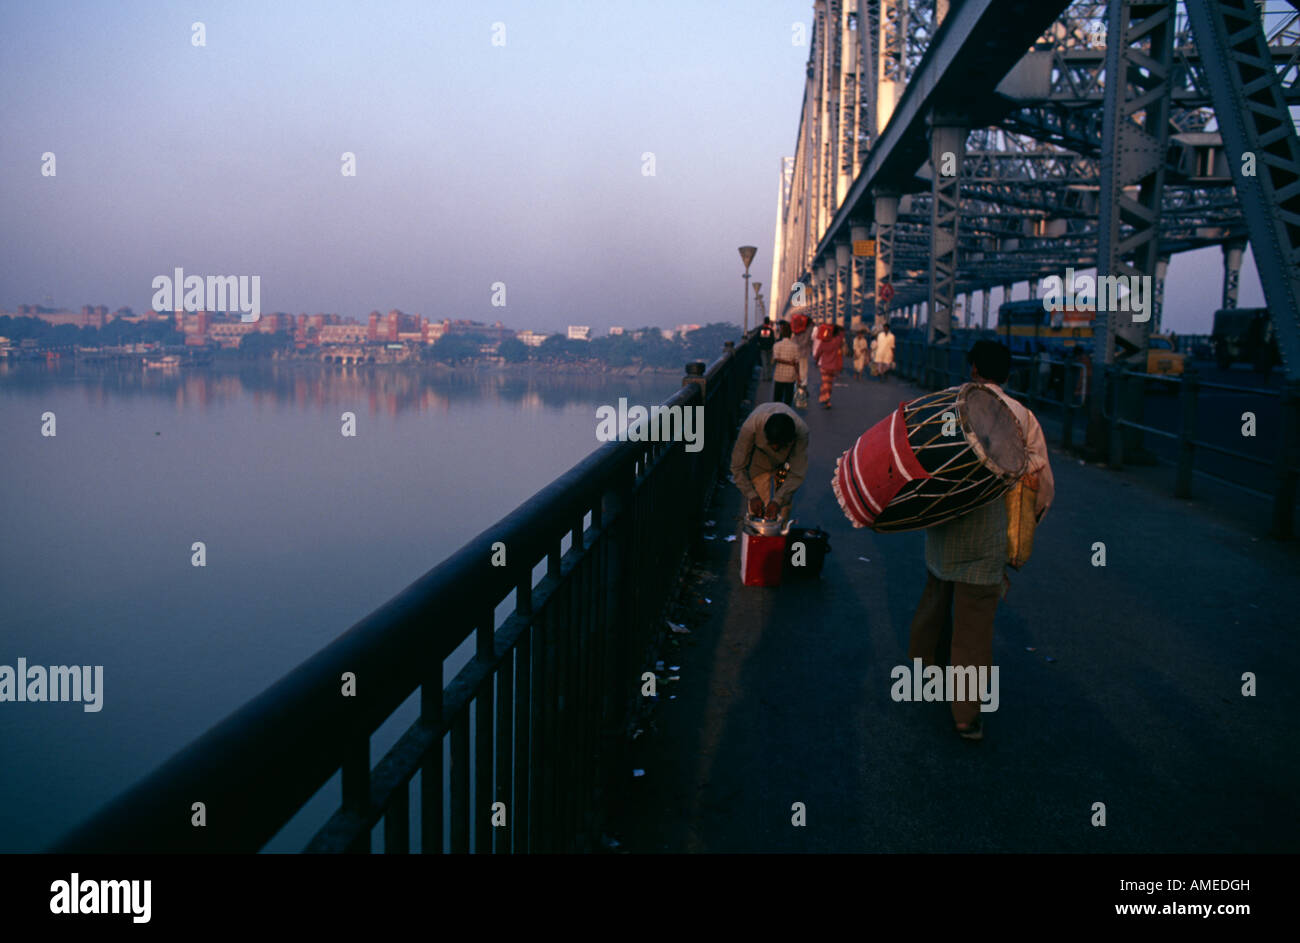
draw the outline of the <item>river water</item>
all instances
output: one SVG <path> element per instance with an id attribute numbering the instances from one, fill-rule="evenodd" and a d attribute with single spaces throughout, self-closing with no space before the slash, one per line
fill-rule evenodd
<path id="1" fill-rule="evenodd" d="M 103 665 L 102 710 L 87 713 L 79 703 L 0 702 L 0 852 L 38 850 L 322 647 L 597 447 L 595 408 L 627 396 L 630 402 L 658 403 L 678 386 L 677 377 L 450 376 L 417 367 L 357 368 L 262 363 L 159 370 L 0 365 L 0 521 L 0 665 Z M 298 851 L 313 829 L 295 824 L 267 848 Z M 328 788 L 302 817 L 332 807 Z M 194 542 L 205 544 L 206 566 L 192 566 Z M 344 412 L 355 414 L 356 436 L 343 436 Z M 54 413 L 55 436 L 42 435 L 44 413 Z M 371 761 L 383 754 L 378 736 Z"/>

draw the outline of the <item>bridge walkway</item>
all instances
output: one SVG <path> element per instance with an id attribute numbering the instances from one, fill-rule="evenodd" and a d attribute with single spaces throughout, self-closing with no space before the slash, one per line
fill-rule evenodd
<path id="1" fill-rule="evenodd" d="M 947 704 L 892 702 L 890 669 L 905 662 L 910 620 L 925 581 L 922 533 L 879 534 L 850 527 L 828 486 L 835 460 L 870 424 L 923 390 L 898 379 L 858 382 L 845 372 L 835 392 L 835 408 L 806 410 L 811 436 L 810 475 L 794 503 L 797 521 L 829 530 L 832 548 L 820 580 L 767 588 L 743 587 L 738 578 L 740 543 L 722 539 L 737 532 L 743 505 L 735 488 L 723 487 L 714 510 L 716 540 L 704 542 L 698 621 L 679 654 L 681 681 L 664 686 L 653 733 L 637 740 L 635 762 L 644 771 L 615 810 L 610 830 L 632 852 L 1279 852 L 1300 848 L 1300 821 L 1293 813 L 1291 792 L 1299 770 L 1293 725 L 1300 714 L 1300 656 L 1295 599 L 1300 553 L 1295 542 L 1275 542 L 1202 502 L 1179 500 L 1147 470 L 1117 472 L 1088 465 L 1052 446 L 1057 500 L 1038 532 L 1033 559 L 1017 574 L 996 616 L 994 659 L 1000 670 L 1000 707 L 986 717 L 986 739 L 974 744 L 954 736 Z M 1242 673 L 1256 672 L 1258 696 L 1242 696 Z M 1105 802 L 1106 828 L 1091 825 L 1095 802 Z M 1090 563 L 1098 540 L 1106 545 L 1106 567 Z M 804 803 L 806 827 L 792 825 L 793 803 Z M 756 401 L 771 398 L 769 383 L 756 385 Z"/>

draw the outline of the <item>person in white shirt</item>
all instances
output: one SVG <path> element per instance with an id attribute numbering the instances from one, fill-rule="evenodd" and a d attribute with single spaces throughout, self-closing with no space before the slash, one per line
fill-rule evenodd
<path id="1" fill-rule="evenodd" d="M 893 367 L 896 337 L 890 329 L 888 324 L 884 324 L 875 340 L 873 356 L 873 375 L 883 378 Z"/>
<path id="2" fill-rule="evenodd" d="M 774 375 L 773 400 L 789 405 L 793 404 L 795 385 L 806 383 L 806 378 L 801 372 L 803 364 L 797 344 L 791 337 L 791 326 L 783 321 L 779 326 L 782 336 L 776 343 L 773 349 Z"/>

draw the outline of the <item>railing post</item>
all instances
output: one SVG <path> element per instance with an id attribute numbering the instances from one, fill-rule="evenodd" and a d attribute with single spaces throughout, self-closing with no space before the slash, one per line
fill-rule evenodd
<path id="1" fill-rule="evenodd" d="M 1075 368 L 1082 369 L 1079 364 L 1066 361 L 1062 386 L 1062 406 L 1063 420 L 1062 443 L 1063 448 L 1068 451 L 1072 448 L 1072 440 L 1075 407 L 1075 387 L 1072 381 L 1072 375 Z"/>
<path id="2" fill-rule="evenodd" d="M 1031 412 L 1037 412 L 1039 407 L 1039 401 L 1041 390 L 1041 365 L 1042 351 L 1037 351 L 1030 359 L 1030 369 L 1028 405 Z"/>
<path id="3" fill-rule="evenodd" d="M 1122 410 L 1124 399 L 1124 385 L 1127 372 L 1125 368 L 1112 366 L 1108 371 L 1108 383 L 1111 406 L 1109 466 L 1117 470 L 1123 468 L 1123 441 Z"/>
<path id="4" fill-rule="evenodd" d="M 1282 424 L 1277 461 L 1277 489 L 1275 494 L 1272 532 L 1275 537 L 1287 538 L 1293 535 L 1293 513 L 1297 489 L 1297 476 L 1296 467 L 1300 460 L 1300 381 L 1288 380 L 1283 386 L 1280 396 L 1280 419 Z"/>
<path id="5" fill-rule="evenodd" d="M 1189 366 L 1182 375 L 1180 391 L 1181 416 L 1179 434 L 1179 450 L 1175 486 L 1175 496 L 1181 498 L 1192 498 L 1192 480 L 1194 459 L 1197 400 L 1199 389 L 1199 377 L 1194 366 Z"/>

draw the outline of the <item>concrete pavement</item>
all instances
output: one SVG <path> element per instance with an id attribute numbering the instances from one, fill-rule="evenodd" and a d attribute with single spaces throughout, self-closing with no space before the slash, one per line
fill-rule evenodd
<path id="1" fill-rule="evenodd" d="M 1300 849 L 1300 826 L 1291 801 L 1299 769 L 1293 721 L 1300 712 L 1295 599 L 1300 551 L 1154 488 L 1135 475 L 1083 465 L 1052 447 L 1057 499 L 1036 536 L 1034 554 L 997 612 L 993 658 L 1000 669 L 1000 709 L 985 715 L 985 741 L 968 743 L 953 734 L 947 703 L 894 703 L 890 669 L 905 662 L 909 622 L 925 581 L 922 533 L 880 534 L 851 528 L 829 488 L 835 460 L 871 424 L 923 390 L 898 380 L 858 383 L 846 371 L 835 390 L 833 410 L 805 410 L 811 433 L 810 473 L 794 504 L 797 521 L 829 530 L 832 547 L 820 580 L 767 588 L 743 587 L 738 577 L 740 544 L 720 539 L 739 530 L 740 493 L 725 485 L 712 514 L 719 539 L 703 543 L 704 581 L 690 645 L 679 653 L 682 679 L 658 705 L 655 733 L 634 743 L 636 764 L 644 769 L 609 824 L 631 852 L 1294 852 Z M 1257 674 L 1258 696 L 1242 696 L 1242 673 Z M 1106 544 L 1106 567 L 1092 566 L 1095 542 Z M 1096 802 L 1105 803 L 1106 827 L 1092 826 Z M 756 402 L 771 398 L 771 382 L 756 385 Z M 791 824 L 801 802 L 807 825 Z"/>

